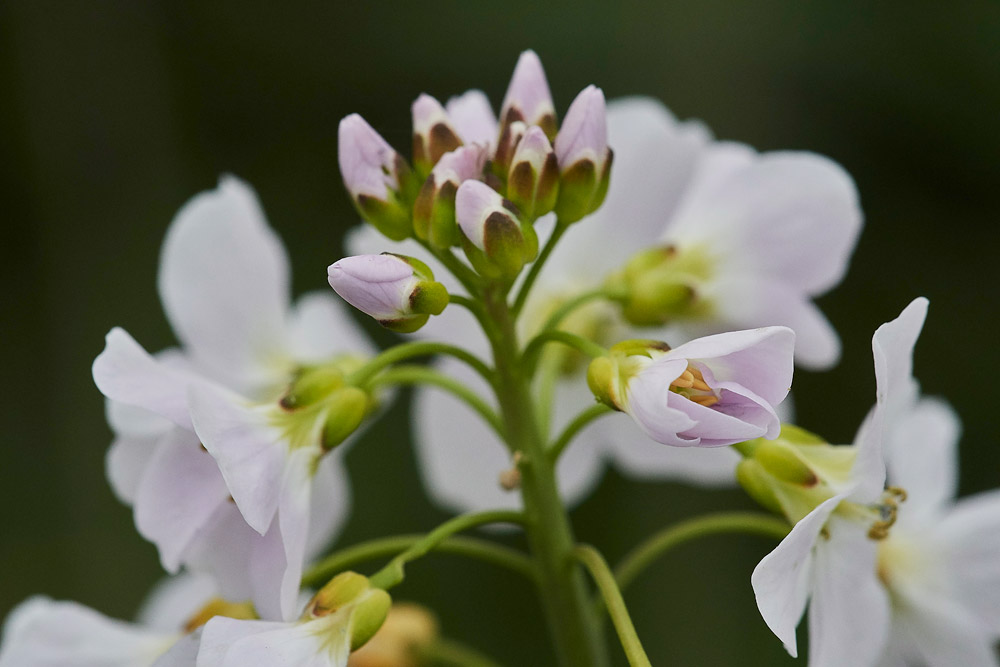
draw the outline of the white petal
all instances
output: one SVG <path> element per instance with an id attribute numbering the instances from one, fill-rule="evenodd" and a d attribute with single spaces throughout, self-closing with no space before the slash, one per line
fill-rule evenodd
<path id="1" fill-rule="evenodd" d="M 374 354 L 375 350 L 371 340 L 349 312 L 347 307 L 334 295 L 326 291 L 314 291 L 306 294 L 299 298 L 291 315 L 288 328 L 289 340 L 287 349 L 294 360 L 303 364 L 318 363 L 329 360 L 335 356 L 343 354 L 366 356 Z"/>
<path id="2" fill-rule="evenodd" d="M 437 504 L 457 513 L 498 508 L 520 509 L 520 494 L 503 490 L 498 482 L 501 472 L 513 466 L 508 448 L 488 425 L 463 402 L 433 387 L 416 390 L 413 403 L 414 438 L 421 474 L 428 493 Z M 456 360 L 446 359 L 436 363 L 438 370 L 488 397 L 489 389 L 478 375 Z"/>
<path id="3" fill-rule="evenodd" d="M 821 311 L 797 286 L 756 274 L 725 272 L 705 286 L 703 297 L 715 305 L 716 311 L 712 319 L 701 322 L 682 323 L 688 338 L 726 331 L 776 325 L 786 326 L 795 331 L 795 361 L 802 367 L 817 370 L 829 369 L 840 359 L 841 347 L 838 335 Z"/>
<path id="4" fill-rule="evenodd" d="M 942 510 L 953 498 L 957 489 L 957 448 L 961 427 L 958 416 L 948 403 L 941 399 L 923 398 L 911 410 L 903 412 L 888 424 L 884 450 L 888 484 L 904 488 L 908 495 L 904 511 L 900 515 L 900 521 L 909 521 L 915 517 Z"/>
<path id="5" fill-rule="evenodd" d="M 687 360 L 679 358 L 664 358 L 650 365 L 629 382 L 625 410 L 648 436 L 660 443 L 676 447 L 697 446 L 701 440 L 696 436 L 686 438 L 679 435 L 697 426 L 697 422 L 677 407 L 688 400 L 670 390 L 670 383 L 679 376 L 687 367 Z"/>
<path id="6" fill-rule="evenodd" d="M 1000 636 L 1000 489 L 960 500 L 942 522 L 936 534 L 940 543 L 947 545 L 949 569 L 954 575 L 961 601 L 975 612 L 996 636 Z"/>
<path id="7" fill-rule="evenodd" d="M 323 456 L 317 467 L 312 486 L 312 499 L 310 513 L 309 538 L 306 547 L 306 556 L 307 560 L 326 552 L 335 536 L 339 534 L 349 515 L 351 506 L 350 483 L 343 460 L 347 443 L 343 443 L 333 451 Z"/>
<path id="8" fill-rule="evenodd" d="M 824 157 L 810 153 L 777 152 L 764 154 L 743 169 L 730 169 L 728 177 L 716 179 L 711 187 L 699 187 L 682 205 L 664 238 L 685 246 L 709 243 L 712 252 L 720 256 L 727 271 L 754 273 L 774 278 L 799 287 L 803 293 L 815 295 L 827 291 L 842 279 L 859 234 L 862 220 L 856 189 L 850 177 L 839 165 Z"/>
<path id="9" fill-rule="evenodd" d="M 254 590 L 254 603 L 262 618 L 290 621 L 300 613 L 297 603 L 303 569 L 310 517 L 313 453 L 301 448 L 289 457 L 284 473 L 277 519 L 262 540 L 256 540 L 250 560 L 250 572 Z"/>
<path id="10" fill-rule="evenodd" d="M 911 594 L 906 599 L 906 608 L 899 612 L 893 622 L 891 643 L 893 652 L 904 657 L 906 666 L 916 664 L 928 667 L 996 667 L 999 663 L 995 647 L 995 631 L 991 632 L 985 628 L 981 618 L 949 598 L 933 594 L 917 597 Z"/>
<path id="11" fill-rule="evenodd" d="M 839 667 L 843 665 L 874 665 L 887 642 L 890 615 L 888 595 L 878 579 L 876 571 L 876 543 L 867 537 L 866 526 L 834 516 L 826 524 L 827 534 L 818 540 L 814 552 L 812 593 L 809 611 L 809 667 Z"/>
<path id="12" fill-rule="evenodd" d="M 875 367 L 877 398 L 890 412 L 903 408 L 908 408 L 917 393 L 913 372 L 913 351 L 925 321 L 929 302 L 925 297 L 918 297 L 908 304 L 897 318 L 880 326 L 873 336 L 872 344 Z"/>
<path id="13" fill-rule="evenodd" d="M 256 542 L 265 539 L 249 526 L 234 503 L 226 503 L 216 509 L 215 514 L 199 533 L 184 556 L 184 565 L 192 571 L 209 575 L 217 586 L 219 596 L 225 599 L 240 601 L 251 599 L 253 595 L 249 561 Z"/>
<path id="14" fill-rule="evenodd" d="M 759 610 L 767 625 L 783 643 L 786 649 L 794 658 L 798 655 L 795 631 L 807 604 L 813 573 L 813 548 L 822 529 L 831 513 L 842 500 L 842 496 L 835 496 L 822 503 L 797 523 L 777 547 L 760 561 L 752 573 L 751 581 Z"/>
<path id="15" fill-rule="evenodd" d="M 4 625 L 2 650 L 0 654 L 0 666 L 6 667 L 144 667 L 152 665 L 157 658 L 169 649 L 177 638 L 177 633 L 163 633 L 146 629 L 106 617 L 91 609 L 72 602 L 57 602 L 44 597 L 34 597 L 22 603 L 12 611 Z"/>
<path id="16" fill-rule="evenodd" d="M 339 633 L 333 628 L 315 628 L 317 621 L 293 624 L 258 621 L 242 621 L 221 617 L 215 617 L 207 623 L 203 631 L 197 667 L 346 667 L 350 646 L 350 639 L 345 630 Z"/>
<path id="17" fill-rule="evenodd" d="M 267 415 L 241 402 L 239 398 L 220 389 L 198 387 L 193 390 L 191 396 L 192 419 L 202 443 L 217 462 L 232 496 L 248 524 L 262 535 L 267 531 L 277 511 L 288 446 L 270 423 Z"/>
<path id="18" fill-rule="evenodd" d="M 154 662 L 152 667 L 194 667 L 196 663 L 197 655 L 200 648 L 200 640 L 201 632 L 200 629 L 193 633 L 186 635 L 176 642 L 172 648 Z"/>
<path id="19" fill-rule="evenodd" d="M 210 519 L 220 504 L 228 502 L 230 494 L 214 458 L 203 450 L 195 433 L 175 428 L 157 447 L 155 453 L 140 482 L 135 503 L 135 520 L 139 533 L 157 546 L 164 569 L 175 574 L 181 565 L 183 555 L 198 532 Z"/>
<path id="20" fill-rule="evenodd" d="M 190 385 L 206 381 L 188 372 L 182 371 L 152 357 L 123 329 L 114 328 L 107 334 L 105 350 L 95 359 L 92 370 L 95 382 L 99 390 L 108 398 L 114 401 L 145 409 L 167 419 L 184 428 L 193 429 L 187 403 L 187 390 Z"/>
<path id="21" fill-rule="evenodd" d="M 112 490 L 121 502 L 130 505 L 134 503 L 137 491 L 141 478 L 154 454 L 159 437 L 147 438 L 120 436 L 113 441 L 106 454 L 105 461 L 105 471 Z"/>
<path id="22" fill-rule="evenodd" d="M 164 308 L 178 336 L 195 361 L 234 388 L 245 391 L 273 383 L 283 352 L 286 312 L 290 305 L 288 261 L 282 243 L 268 226 L 254 192 L 247 184 L 233 177 L 222 177 L 217 190 L 200 193 L 183 207 L 172 222 L 163 245 L 158 283 Z"/>
<path id="23" fill-rule="evenodd" d="M 165 578 L 159 581 L 143 602 L 136 619 L 139 624 L 147 628 L 169 632 L 181 628 L 210 600 L 218 595 L 217 588 L 211 577 L 200 574 L 185 573 L 179 575 Z"/>

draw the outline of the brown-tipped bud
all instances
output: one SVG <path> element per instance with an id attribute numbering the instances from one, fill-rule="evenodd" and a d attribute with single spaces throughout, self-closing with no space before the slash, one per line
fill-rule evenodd
<path id="1" fill-rule="evenodd" d="M 525 221 L 532 221 L 553 210 L 558 192 L 559 176 L 558 163 L 553 149 L 541 128 L 534 126 L 527 130 L 517 147 L 507 176 L 507 196 L 520 210 Z"/>
<path id="2" fill-rule="evenodd" d="M 502 181 L 506 179 L 518 145 L 528 127 L 523 121 L 514 121 L 503 126 L 492 162 L 493 173 Z"/>
<path id="3" fill-rule="evenodd" d="M 421 94 L 412 105 L 413 129 L 413 162 L 419 176 L 424 178 L 444 154 L 451 152 L 460 146 L 462 142 L 445 109 L 436 99 L 426 94 Z"/>
<path id="4" fill-rule="evenodd" d="M 458 224 L 462 232 L 462 243 L 467 256 L 475 269 L 482 275 L 489 278 L 511 280 L 518 274 L 523 266 L 537 257 L 538 245 L 537 236 L 532 226 L 521 222 L 518 218 L 516 208 L 486 184 L 478 181 L 467 181 L 459 188 L 456 198 L 456 213 Z"/>
<path id="5" fill-rule="evenodd" d="M 554 146 L 561 173 L 560 191 L 555 211 L 563 223 L 574 222 L 597 210 L 603 202 L 607 192 L 613 155 L 607 144 L 606 109 L 603 92 L 594 86 L 589 86 L 581 92 L 570 106 L 565 121 L 556 138 Z"/>
<path id="6" fill-rule="evenodd" d="M 502 128 L 517 120 L 529 125 L 539 125 L 550 139 L 555 137 L 557 127 L 555 109 L 541 62 L 537 55 L 533 51 L 527 50 L 520 55 L 507 91 L 501 106 L 500 120 Z"/>
<path id="7" fill-rule="evenodd" d="M 460 243 L 455 214 L 455 196 L 460 185 L 467 180 L 479 179 L 482 175 L 487 155 L 487 148 L 478 144 L 471 144 L 459 148 L 442 156 L 432 170 L 416 199 L 413 210 L 413 223 L 414 231 L 418 238 L 427 241 L 437 249 L 446 249 Z"/>

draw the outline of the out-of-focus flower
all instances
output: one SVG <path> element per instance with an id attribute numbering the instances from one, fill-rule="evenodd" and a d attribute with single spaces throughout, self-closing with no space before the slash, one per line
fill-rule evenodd
<path id="1" fill-rule="evenodd" d="M 909 305 L 898 318 L 878 328 L 873 338 L 877 403 L 857 434 L 847 475 L 825 475 L 825 498 L 812 496 L 813 509 L 802 517 L 788 516 L 796 524 L 789 534 L 755 569 L 751 580 L 763 619 L 794 657 L 797 653 L 795 628 L 809 603 L 809 662 L 812 667 L 832 667 L 838 665 L 875 665 L 884 647 L 889 630 L 890 600 L 877 575 L 877 552 L 895 522 L 900 493 L 892 487 L 884 491 L 886 470 L 882 457 L 887 421 L 902 399 L 912 394 L 912 351 L 926 316 L 927 300 L 920 298 Z M 803 448 L 818 446 L 811 443 L 800 443 Z M 806 493 L 811 485 L 804 482 L 801 486 Z M 833 468 L 844 467 L 840 459 Z"/>
<path id="2" fill-rule="evenodd" d="M 253 451 L 241 446 L 241 454 L 262 453 L 270 465 L 244 466 L 235 475 L 212 441 L 217 432 L 235 428 L 234 420 L 208 434 L 197 434 L 192 413 L 203 397 L 210 406 L 206 423 L 214 425 L 222 407 L 249 400 L 275 404 L 308 369 L 344 365 L 373 349 L 333 294 L 311 294 L 290 307 L 288 262 L 279 240 L 267 225 L 252 190 L 237 179 L 223 177 L 217 190 L 199 195 L 180 211 L 166 236 L 158 281 L 163 305 L 183 347 L 152 358 L 123 329 L 110 332 L 105 349 L 94 363 L 94 381 L 111 402 L 109 414 L 118 436 L 109 456 L 109 476 L 120 497 L 134 504 L 138 530 L 157 545 L 165 569 L 175 573 L 181 565 L 214 575 L 227 599 L 252 599 L 263 617 L 280 618 L 292 613 L 304 560 L 324 546 L 345 519 L 348 502 L 347 483 L 338 453 L 326 456 L 291 454 L 286 458 L 298 462 L 297 474 L 264 476 L 285 459 L 280 446 Z M 319 420 L 326 405 L 315 400 L 310 412 Z M 263 506 L 250 509 L 249 496 L 260 500 Z M 312 494 L 314 473 L 320 480 Z"/>
<path id="3" fill-rule="evenodd" d="M 384 253 L 380 255 L 366 255 L 347 257 L 337 261 L 328 268 L 328 277 L 330 285 L 345 301 L 374 318 L 383 326 L 402 333 L 410 333 L 418 329 L 426 323 L 430 315 L 439 315 L 448 303 L 448 293 L 444 286 L 434 280 L 434 275 L 426 264 L 411 257 Z"/>
<path id="4" fill-rule="evenodd" d="M 395 603 L 391 607 L 384 623 L 368 643 L 353 653 L 348 660 L 348 667 L 418 667 L 420 663 L 420 653 L 422 649 L 435 640 L 438 634 L 438 624 L 433 614 L 422 606 L 410 603 Z"/>
<path id="5" fill-rule="evenodd" d="M 791 384 L 793 366 L 794 332 L 784 327 L 769 327 L 750 331 L 731 332 L 697 339 L 673 349 L 663 343 L 637 340 L 625 341 L 612 347 L 608 355 L 594 359 L 588 368 L 588 383 L 598 400 L 629 415 L 651 439 L 667 445 L 717 447 L 762 437 L 770 439 L 777 437 L 780 423 L 774 407 L 786 397 Z"/>
<path id="6" fill-rule="evenodd" d="M 380 628 L 391 605 L 391 599 L 384 590 L 369 587 L 367 578 L 352 572 L 345 572 L 334 578 L 320 590 L 307 606 L 300 619 L 292 622 L 275 622 L 233 619 L 217 615 L 204 626 L 196 667 L 299 667 L 303 665 L 330 667 L 347 667 L 350 652 L 364 645 Z"/>

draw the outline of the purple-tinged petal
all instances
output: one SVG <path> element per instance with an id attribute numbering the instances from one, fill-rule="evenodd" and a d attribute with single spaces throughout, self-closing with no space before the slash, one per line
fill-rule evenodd
<path id="1" fill-rule="evenodd" d="M 185 573 L 175 576 L 165 577 L 157 583 L 143 601 L 136 617 L 137 623 L 145 627 L 166 632 L 174 632 L 183 627 L 211 599 L 218 596 L 218 589 L 211 577 L 202 574 Z"/>
<path id="2" fill-rule="evenodd" d="M 348 303 L 377 320 L 392 320 L 408 314 L 410 297 L 418 282 L 412 266 L 393 254 L 347 256 L 328 267 L 328 280 L 332 288 Z"/>
<path id="3" fill-rule="evenodd" d="M 450 98 L 446 103 L 445 107 L 448 115 L 463 141 L 467 144 L 477 143 L 486 147 L 491 154 L 496 145 L 498 134 L 498 123 L 488 99 L 481 90 L 470 90 L 462 95 Z"/>
<path id="4" fill-rule="evenodd" d="M 358 114 L 352 114 L 341 120 L 338 132 L 338 155 L 340 171 L 346 187 L 352 197 L 366 196 L 383 201 L 387 200 L 387 190 L 398 190 L 400 186 L 396 177 L 397 152 Z"/>
<path id="5" fill-rule="evenodd" d="M 432 170 L 432 174 L 438 187 L 449 180 L 457 186 L 467 180 L 481 178 L 488 154 L 486 148 L 478 143 L 460 147 L 443 155 Z"/>
<path id="6" fill-rule="evenodd" d="M 696 437 L 682 437 L 681 433 L 689 431 L 697 426 L 697 422 L 676 406 L 688 400 L 670 390 L 670 384 L 682 374 L 687 367 L 686 359 L 665 359 L 651 364 L 640 372 L 628 383 L 627 410 L 642 430 L 650 437 L 658 442 L 673 446 L 697 446 L 701 441 Z"/>
<path id="7" fill-rule="evenodd" d="M 198 387 L 193 389 L 190 396 L 192 420 L 203 445 L 216 460 L 232 496 L 248 524 L 261 535 L 267 532 L 277 512 L 288 447 L 266 413 L 243 403 L 240 398 L 221 389 Z"/>
<path id="8" fill-rule="evenodd" d="M 554 148 L 560 168 L 564 171 L 582 159 L 590 159 L 595 165 L 595 171 L 600 174 L 608 157 L 607 114 L 603 91 L 592 85 L 580 92 L 571 105 L 554 143 Z"/>
<path id="9" fill-rule="evenodd" d="M 502 103 L 500 115 L 501 124 L 520 119 L 530 125 L 540 125 L 546 128 L 555 126 L 555 113 L 551 95 L 540 59 L 534 51 L 528 50 L 521 53 Z"/>
<path id="10" fill-rule="evenodd" d="M 502 196 L 485 183 L 470 180 L 463 183 L 456 194 L 456 219 L 463 233 L 473 245 L 481 250 L 485 250 L 485 226 L 487 218 L 495 211 L 504 211 Z M 512 215 L 507 211 L 508 216 Z"/>
<path id="11" fill-rule="evenodd" d="M 952 510 L 940 520 L 940 528 L 933 533 L 938 542 L 947 546 L 949 570 L 953 573 L 958 599 L 973 612 L 989 629 L 993 636 L 1000 635 L 1000 489 L 964 498 L 957 502 Z"/>

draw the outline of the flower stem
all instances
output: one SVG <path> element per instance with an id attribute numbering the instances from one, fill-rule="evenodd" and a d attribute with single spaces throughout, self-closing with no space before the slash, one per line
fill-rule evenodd
<path id="1" fill-rule="evenodd" d="M 603 404 L 596 404 L 584 410 L 579 414 L 569 423 L 558 437 L 547 449 L 547 453 L 550 459 L 553 463 L 557 461 L 563 451 L 576 435 L 591 422 L 604 415 L 613 412 L 611 408 Z"/>
<path id="2" fill-rule="evenodd" d="M 425 555 L 456 533 L 486 524 L 495 523 L 507 523 L 522 524 L 526 521 L 523 513 L 507 510 L 496 510 L 462 515 L 445 522 L 400 553 L 370 578 L 371 584 L 379 588 L 388 589 L 402 582 L 405 576 L 405 565 L 410 562 Z"/>
<path id="3" fill-rule="evenodd" d="M 557 220 L 556 224 L 551 235 L 527 274 L 526 278 L 519 291 L 513 306 L 511 310 L 515 319 L 519 314 L 522 309 L 533 284 L 549 256 L 569 225 L 564 224 Z"/>
<path id="4" fill-rule="evenodd" d="M 585 337 L 565 331 L 557 330 L 551 330 L 540 333 L 530 340 L 524 351 L 524 361 L 527 369 L 533 369 L 543 346 L 550 342 L 558 342 L 573 348 L 591 358 L 595 358 L 607 354 L 607 350 L 602 346 Z"/>
<path id="5" fill-rule="evenodd" d="M 629 663 L 633 667 L 651 667 L 651 664 L 642 647 L 615 579 L 603 556 L 595 549 L 588 545 L 579 545 L 574 550 L 573 554 L 590 572 L 601 593 Z"/>
<path id="6" fill-rule="evenodd" d="M 565 667 L 600 667 L 608 664 L 599 619 L 590 605 L 582 572 L 574 565 L 572 554 L 574 539 L 567 513 L 558 492 L 554 465 L 547 456 L 530 389 L 530 376 L 519 352 L 513 317 L 501 287 L 495 286 L 484 293 L 486 307 L 500 334 L 492 340 L 497 377 L 497 392 L 509 447 L 520 454 L 521 488 L 527 521 L 525 528 L 539 578 L 540 593 L 561 665 Z"/>
<path id="7" fill-rule="evenodd" d="M 378 354 L 362 367 L 350 375 L 347 379 L 348 384 L 357 385 L 364 384 L 384 369 L 396 363 L 416 357 L 435 355 L 448 355 L 465 362 L 492 385 L 494 381 L 494 372 L 488 365 L 473 354 L 459 347 L 443 343 L 426 341 L 414 341 L 399 344 Z"/>
<path id="8" fill-rule="evenodd" d="M 445 390 L 462 400 L 480 415 L 495 431 L 502 439 L 504 435 L 504 426 L 494 409 L 490 406 L 476 393 L 460 382 L 453 378 L 428 367 L 412 365 L 396 366 L 369 380 L 367 384 L 368 389 L 384 385 L 411 385 L 422 384 L 433 385 Z"/>
<path id="9" fill-rule="evenodd" d="M 393 557 L 411 548 L 427 537 L 421 534 L 381 538 L 361 543 L 336 552 L 319 562 L 303 576 L 302 587 L 318 587 L 337 574 L 358 564 L 387 557 Z M 481 539 L 459 536 L 452 536 L 432 546 L 433 550 L 476 559 L 511 570 L 533 581 L 537 578 L 532 561 L 519 551 Z"/>
<path id="10" fill-rule="evenodd" d="M 603 287 L 584 292 L 567 300 L 552 312 L 545 322 L 540 331 L 545 331 L 555 329 L 560 325 L 563 320 L 575 310 L 593 301 L 602 299 L 614 301 L 625 297 L 622 293 L 606 287 Z"/>
<path id="11" fill-rule="evenodd" d="M 693 518 L 678 523 L 652 535 L 626 555 L 615 568 L 615 577 L 621 590 L 625 590 L 639 574 L 658 558 L 673 548 L 691 540 L 710 535 L 724 533 L 742 533 L 753 534 L 781 539 L 789 532 L 790 527 L 784 519 L 762 513 L 746 512 L 720 512 Z"/>

